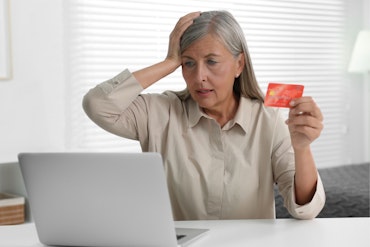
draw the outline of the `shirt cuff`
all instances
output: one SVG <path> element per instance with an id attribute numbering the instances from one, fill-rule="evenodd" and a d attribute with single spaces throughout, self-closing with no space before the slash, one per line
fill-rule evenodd
<path id="1" fill-rule="evenodd" d="M 125 85 L 126 89 L 131 88 L 135 91 L 142 91 L 143 89 L 139 83 L 136 79 L 128 69 L 126 69 L 111 79 L 108 80 L 98 85 L 98 86 L 105 94 L 109 94 L 113 92 L 116 88 L 122 86 L 123 82 Z"/>
<path id="2" fill-rule="evenodd" d="M 294 181 L 293 179 L 293 185 L 292 194 L 291 199 L 292 197 L 291 204 L 292 206 L 290 211 L 291 211 L 292 216 L 298 219 L 312 219 L 316 217 L 321 211 L 324 207 L 326 198 L 324 189 L 319 173 L 316 188 L 315 194 L 310 202 L 304 205 L 300 205 L 296 204 Z"/>

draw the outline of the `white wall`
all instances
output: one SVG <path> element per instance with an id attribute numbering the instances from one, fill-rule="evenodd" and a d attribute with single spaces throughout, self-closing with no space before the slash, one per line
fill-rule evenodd
<path id="1" fill-rule="evenodd" d="M 18 163 L 16 163 L 18 152 L 54 150 L 52 151 L 65 150 L 65 95 L 63 37 L 63 5 L 62 0 L 11 0 L 10 3 L 12 78 L 8 80 L 0 80 L 0 192 L 16 193 L 22 195 L 26 195 Z"/>
<path id="2" fill-rule="evenodd" d="M 63 15 L 62 0 L 10 0 L 11 38 L 11 52 L 13 76 L 10 80 L 0 81 L 0 163 L 16 161 L 17 152 L 45 150 L 64 150 L 65 122 L 65 92 L 63 46 Z"/>
<path id="3" fill-rule="evenodd" d="M 369 100 L 370 92 L 370 70 L 367 75 L 364 78 L 364 84 L 366 84 L 365 88 L 367 89 L 366 97 L 367 99 L 367 108 L 365 113 L 367 117 L 367 145 L 368 145 L 366 150 L 365 151 L 367 159 L 367 161 L 370 161 L 370 98 Z M 366 29 L 370 30 L 370 0 L 365 0 L 364 4 L 363 15 L 364 16 L 363 23 L 363 28 Z"/>
<path id="4" fill-rule="evenodd" d="M 369 97 L 370 81 L 369 76 L 363 74 L 353 73 L 348 73 L 348 97 L 350 97 L 350 104 L 347 110 L 347 119 L 349 126 L 347 134 L 348 138 L 347 146 L 348 156 L 346 163 L 360 163 L 365 161 L 370 162 L 370 152 L 369 148 L 370 138 L 369 124 L 370 110 L 370 101 Z M 349 5 L 348 9 L 350 16 L 348 25 L 347 46 L 348 53 L 347 62 L 349 60 L 358 32 L 363 29 L 370 29 L 370 0 L 359 0 L 355 1 L 348 1 Z"/>

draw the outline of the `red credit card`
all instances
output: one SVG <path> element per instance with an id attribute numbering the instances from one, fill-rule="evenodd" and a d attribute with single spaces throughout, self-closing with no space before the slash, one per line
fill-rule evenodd
<path id="1" fill-rule="evenodd" d="M 290 108 L 289 102 L 293 99 L 302 97 L 304 87 L 303 85 L 289 84 L 273 83 L 269 83 L 264 103 L 265 106 L 280 107 L 285 107 Z"/>

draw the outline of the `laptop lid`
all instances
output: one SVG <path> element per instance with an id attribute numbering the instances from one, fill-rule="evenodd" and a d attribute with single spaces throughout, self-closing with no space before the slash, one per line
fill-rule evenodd
<path id="1" fill-rule="evenodd" d="M 99 246 L 177 246 L 176 236 L 164 171 L 161 156 L 156 153 L 21 153 L 18 157 L 25 183 L 31 210 L 33 216 L 40 241 L 48 245 Z"/>

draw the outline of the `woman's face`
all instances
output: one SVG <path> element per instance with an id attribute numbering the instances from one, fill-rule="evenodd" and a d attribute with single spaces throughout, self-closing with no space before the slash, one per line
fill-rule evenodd
<path id="1" fill-rule="evenodd" d="M 187 85 L 187 87 L 192 97 L 205 111 L 221 112 L 230 111 L 229 107 L 235 105 L 236 98 L 233 92 L 233 86 L 235 78 L 239 76 L 243 69 L 244 65 L 244 58 L 242 53 L 236 58 L 230 53 L 219 39 L 210 34 L 208 34 L 191 45 L 182 53 L 182 73 Z"/>

